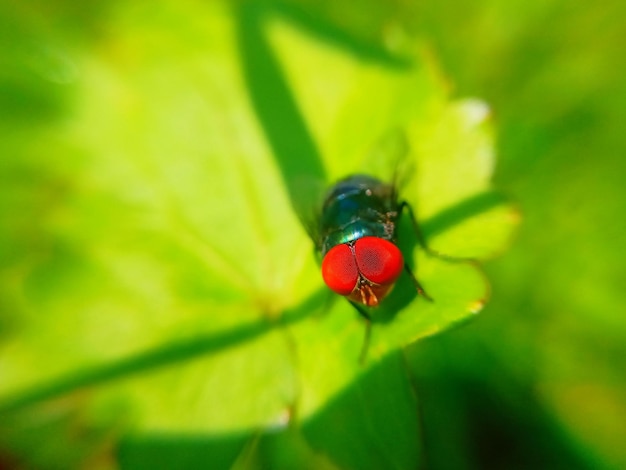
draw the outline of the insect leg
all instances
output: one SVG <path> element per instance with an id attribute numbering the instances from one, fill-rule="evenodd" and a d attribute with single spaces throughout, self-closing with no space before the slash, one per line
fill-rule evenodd
<path id="1" fill-rule="evenodd" d="M 363 343 L 359 357 L 359 363 L 364 365 L 367 355 L 371 334 L 371 318 L 369 314 L 358 304 L 354 302 L 350 301 L 349 302 L 358 312 L 365 320 L 365 334 L 364 338 Z"/>
<path id="2" fill-rule="evenodd" d="M 473 264 L 477 262 L 472 258 L 451 256 L 437 251 L 431 248 L 428 244 L 418 223 L 411 205 L 406 201 L 400 201 L 398 212 L 401 217 L 403 209 L 406 209 L 410 217 L 413 228 L 419 243 L 427 254 L 441 259 L 453 262 L 467 262 Z"/>
<path id="3" fill-rule="evenodd" d="M 368 312 L 359 304 L 350 300 L 348 300 L 348 301 L 366 321 L 371 321 L 371 318 Z"/>
<path id="4" fill-rule="evenodd" d="M 407 273 L 411 279 L 419 295 L 420 295 L 430 302 L 433 302 L 433 300 L 426 292 L 413 273 L 408 264 L 409 263 L 404 262 L 404 268 Z"/>
<path id="5" fill-rule="evenodd" d="M 449 262 L 458 263 L 465 263 L 474 266 L 483 278 L 487 287 L 487 293 L 485 299 L 487 299 L 491 296 L 489 283 L 480 264 L 476 259 L 468 257 L 458 257 L 444 254 L 430 248 L 427 243 L 425 238 L 420 228 L 411 205 L 406 201 L 402 201 L 399 203 L 398 212 L 400 217 L 403 209 L 406 209 L 409 214 L 413 227 L 415 233 L 420 244 L 427 254 Z M 405 262 L 405 268 L 409 273 L 419 293 L 421 293 L 428 299 L 432 301 L 432 299 L 424 293 L 419 283 L 415 277 L 411 272 L 407 264 Z"/>
<path id="6" fill-rule="evenodd" d="M 420 244 L 427 253 L 437 257 L 441 255 L 434 250 L 429 247 L 418 223 L 417 222 L 414 212 L 410 204 L 406 201 L 401 201 L 399 205 L 399 210 L 398 210 L 400 217 L 404 209 L 406 209 L 410 217 L 413 228 L 418 240 Z"/>

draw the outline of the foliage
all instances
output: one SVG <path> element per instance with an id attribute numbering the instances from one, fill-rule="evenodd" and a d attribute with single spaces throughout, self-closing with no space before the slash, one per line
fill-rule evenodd
<path id="1" fill-rule="evenodd" d="M 2 6 L 6 66 L 0 81 L 2 139 L 0 277 L 0 444 L 0 462 L 39 468 L 97 467 L 152 468 L 387 468 L 499 466 L 583 466 L 590 462 L 620 463 L 620 451 L 588 432 L 569 404 L 581 405 L 586 390 L 611 409 L 620 409 L 614 391 L 620 383 L 611 364 L 590 376 L 572 351 L 611 330 L 617 356 L 624 323 L 610 312 L 620 294 L 606 283 L 592 296 L 555 294 L 562 284 L 579 293 L 570 275 L 590 268 L 584 287 L 603 274 L 604 250 L 594 266 L 577 247 L 595 249 L 620 231 L 601 234 L 583 223 L 599 202 L 617 193 L 620 171 L 567 156 L 580 154 L 571 129 L 589 129 L 587 118 L 614 108 L 611 100 L 571 111 L 571 89 L 586 90 L 584 81 L 559 89 L 562 74 L 584 69 L 593 54 L 559 63 L 555 72 L 528 45 L 513 69 L 485 67 L 464 73 L 448 31 L 475 53 L 506 64 L 488 40 L 500 30 L 484 28 L 484 21 L 516 18 L 516 32 L 539 18 L 546 24 L 563 10 L 528 8 L 519 17 L 497 6 L 462 6 L 457 13 L 415 4 L 396 5 L 370 0 L 358 11 L 348 3 L 161 2 L 156 5 L 103 3 L 86 10 L 60 2 L 37 11 L 18 6 Z M 410 143 L 402 195 L 416 208 L 429 244 L 444 253 L 486 259 L 505 249 L 518 215 L 490 188 L 495 162 L 489 107 L 475 99 L 453 99 L 428 45 L 402 33 L 413 31 L 431 37 L 457 81 L 497 104 L 503 129 L 498 183 L 519 197 L 527 223 L 511 256 L 487 266 L 497 292 L 487 318 L 470 328 L 423 340 L 475 316 L 489 296 L 486 278 L 474 265 L 426 256 L 406 223 L 401 228 L 401 245 L 434 303 L 418 298 L 407 279 L 402 279 L 376 318 L 365 364 L 358 363 L 365 325 L 346 302 L 332 298 L 322 285 L 312 246 L 301 224 L 312 204 L 309 192 L 352 172 L 387 174 L 387 138 L 400 130 Z M 594 427 L 619 442 L 620 423 L 594 417 Z M 528 85 L 518 82 L 538 63 L 547 70 Z M 537 91 L 552 90 L 547 118 Z M 575 319 L 587 317 L 598 333 L 585 333 Z M 603 220 L 622 209 L 624 198 L 616 197 Z M 582 208 L 591 187 L 603 193 Z M 493 449 L 493 436 L 499 436 L 505 456 Z M 590 358 L 603 358 L 597 347 L 586 350 Z M 579 371 L 584 373 L 573 389 L 568 386 Z M 566 161 L 571 170 L 559 179 Z M 626 96 L 616 81 L 616 96 Z"/>

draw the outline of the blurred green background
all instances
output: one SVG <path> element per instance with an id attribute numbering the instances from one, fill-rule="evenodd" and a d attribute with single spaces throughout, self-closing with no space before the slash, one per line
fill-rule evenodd
<path id="1" fill-rule="evenodd" d="M 195 233 L 178 240 L 181 226 L 199 227 L 203 206 L 178 214 L 177 201 L 193 200 L 199 187 L 220 202 L 232 187 L 258 195 L 260 180 L 279 181 L 274 167 L 261 164 L 257 175 L 230 174 L 216 158 L 201 168 L 177 168 L 161 174 L 144 162 L 125 165 L 137 155 L 154 155 L 167 168 L 167 154 L 231 155 L 264 163 L 274 158 L 266 142 L 248 136 L 276 132 L 253 122 L 229 102 L 228 119 L 210 114 L 193 98 L 207 92 L 215 103 L 239 94 L 242 109 L 248 99 L 244 77 L 224 85 L 214 74 L 215 88 L 207 91 L 202 61 L 190 66 L 189 58 L 211 49 L 228 78 L 238 49 L 228 42 L 213 44 L 215 37 L 232 38 L 232 26 L 206 14 L 201 2 L 182 2 L 178 8 L 134 2 L 32 2 L 27 5 L 5 0 L 0 3 L 0 339 L 0 353 L 10 361 L 0 362 L 0 392 L 20 390 L 21 375 L 53 378 L 69 364 L 83 372 L 75 377 L 25 397 L 9 394 L 0 415 L 0 468 L 357 468 L 369 451 L 359 444 L 358 428 L 366 428 L 388 446 L 371 459 L 372 468 L 626 468 L 626 360 L 625 280 L 626 126 L 626 5 L 622 2 L 541 1 L 521 2 L 316 1 L 264 2 L 263 7 L 307 19 L 359 54 L 389 57 L 418 45 L 421 56 L 431 60 L 452 98 L 477 97 L 491 105 L 497 160 L 493 186 L 517 205 L 523 220 L 510 248 L 484 266 L 492 287 L 492 299 L 479 316 L 460 328 L 417 342 L 356 380 L 356 394 L 374 410 L 359 422 L 362 409 L 350 403 L 351 393 L 329 403 L 301 404 L 320 411 L 304 429 L 259 428 L 267 409 L 277 410 L 299 392 L 282 380 L 296 369 L 288 357 L 292 348 L 271 331 L 257 344 L 263 326 L 254 326 L 259 310 L 271 318 L 288 309 L 287 324 L 325 301 L 312 284 L 291 292 L 282 278 L 267 287 L 261 270 L 246 266 L 246 258 L 277 264 L 286 279 L 299 275 L 289 262 L 308 267 L 306 240 L 264 225 L 266 207 L 290 208 L 285 194 L 274 194 L 238 226 L 227 209 L 207 208 L 215 222 L 204 227 L 235 225 L 216 236 L 219 245 L 257 225 L 256 240 L 277 239 L 285 258 L 256 252 L 253 244 L 215 252 L 203 251 Z M 199 374 L 179 394 L 181 409 L 163 411 L 170 388 L 190 368 L 219 370 L 218 378 L 247 365 L 252 356 L 267 375 L 226 384 Z M 159 417 L 145 425 L 158 432 L 147 440 L 127 438 L 135 416 L 123 398 L 134 393 Z M 183 405 L 203 390 L 215 391 L 206 407 L 215 408 L 216 432 L 208 441 L 193 433 L 205 424 Z M 161 376 L 140 377 L 93 400 L 90 392 L 108 381 L 160 364 L 180 364 Z M 233 340 L 222 333 L 248 319 L 251 327 L 239 334 L 252 348 L 240 356 L 220 354 Z M 219 326 L 192 322 L 207 306 L 230 312 Z M 413 418 L 401 423 L 384 419 L 394 402 L 412 407 Z M 128 351 L 138 353 L 158 342 L 164 331 L 173 342 L 155 353 L 120 361 Z M 354 439 L 325 433 L 335 421 L 354 420 Z M 135 136 L 175 133 L 178 144 L 166 149 Z M 222 274 L 225 284 L 215 285 L 197 278 L 207 264 Z M 151 88 L 158 103 L 138 103 L 129 89 Z M 147 333 L 130 346 L 117 340 L 136 327 Z M 244 397 L 236 408 L 219 415 L 220 399 Z M 200 255 L 172 257 L 172 245 L 192 246 Z M 156 193 L 151 180 L 171 183 L 172 199 Z M 205 174 L 225 175 L 216 187 L 202 188 Z M 275 92 L 295 84 L 265 75 Z M 90 372 L 89 365 L 102 358 L 118 365 Z M 271 394 L 243 387 L 275 381 Z M 270 214 L 286 226 L 297 227 L 295 216 Z M 303 150 L 302 162 L 314 162 L 315 142 Z M 145 201 L 158 201 L 164 213 L 144 211 Z M 177 272 L 163 274 L 160 264 L 181 263 Z M 162 285 L 175 285 L 183 299 L 162 291 Z M 138 224 L 117 219 L 121 206 Z M 241 288 L 250 292 L 249 304 L 239 305 Z M 297 138 L 303 130 L 293 121 L 287 130 Z M 124 196 L 105 185 L 112 180 L 125 189 Z M 42 352 L 51 351 L 46 363 L 33 369 Z M 238 2 L 232 10 L 252 8 L 252 2 Z M 85 308 L 78 320 L 63 313 Z M 94 332 L 93 321 L 114 325 Z M 166 95 L 171 87 L 185 88 L 186 93 Z M 195 123 L 176 120 L 177 114 L 196 118 Z M 179 188 L 177 177 L 195 183 Z M 110 116 L 124 116 L 124 122 L 109 122 Z M 118 67 L 104 68 L 102 56 Z M 176 342 L 198 334 L 197 342 Z M 207 135 L 205 128 L 219 129 L 218 135 Z M 24 347 L 37 343 L 37 355 Z M 172 447 L 170 434 L 181 437 Z M 94 303 L 94 293 L 106 287 Z"/>

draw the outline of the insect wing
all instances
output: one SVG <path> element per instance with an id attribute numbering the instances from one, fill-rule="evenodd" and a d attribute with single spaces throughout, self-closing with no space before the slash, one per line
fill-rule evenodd
<path id="1" fill-rule="evenodd" d="M 319 223 L 322 213 L 322 207 L 327 189 L 327 183 L 320 179 L 308 176 L 298 176 L 294 182 L 294 184 L 298 189 L 297 195 L 292 202 L 301 223 L 306 232 L 314 243 L 318 250 L 321 245 Z"/>
<path id="2" fill-rule="evenodd" d="M 404 130 L 398 128 L 389 131 L 377 140 L 368 154 L 366 154 L 360 163 L 359 168 L 359 173 L 368 174 L 377 177 L 382 181 L 390 184 L 395 188 L 396 192 L 401 191 L 410 181 L 414 173 L 414 165 L 411 155 L 411 151 L 408 139 Z"/>

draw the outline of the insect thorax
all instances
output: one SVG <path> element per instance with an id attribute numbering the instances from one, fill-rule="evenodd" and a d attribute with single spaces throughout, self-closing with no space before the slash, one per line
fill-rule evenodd
<path id="1" fill-rule="evenodd" d="M 324 204 L 320 222 L 320 248 L 323 256 L 333 246 L 344 243 L 349 243 L 366 236 L 373 236 L 395 241 L 397 212 L 397 204 L 394 188 L 376 179 L 366 176 L 354 176 L 338 182 L 329 192 Z"/>

